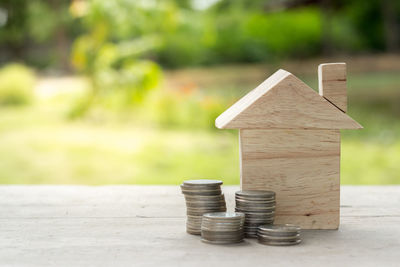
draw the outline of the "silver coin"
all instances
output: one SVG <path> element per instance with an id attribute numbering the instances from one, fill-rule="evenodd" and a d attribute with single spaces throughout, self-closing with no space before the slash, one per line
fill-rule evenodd
<path id="1" fill-rule="evenodd" d="M 300 234 L 292 235 L 294 236 L 272 236 L 260 234 L 260 232 L 258 232 L 258 237 L 264 239 L 264 240 L 279 241 L 291 241 L 296 240 L 300 238 Z"/>
<path id="2" fill-rule="evenodd" d="M 220 201 L 218 202 L 207 202 L 209 203 L 202 202 L 204 203 L 198 202 L 186 202 L 186 206 L 189 207 L 194 207 L 192 208 L 201 207 L 209 207 L 222 206 L 226 206 L 226 202 L 224 201 Z"/>
<path id="3" fill-rule="evenodd" d="M 201 234 L 201 229 L 194 227 L 188 226 L 185 228 L 189 231 L 194 232 L 200 232 Z"/>
<path id="4" fill-rule="evenodd" d="M 189 219 L 188 217 L 187 221 L 193 223 L 200 223 L 203 221 L 200 219 L 201 220 L 197 219 Z"/>
<path id="5" fill-rule="evenodd" d="M 249 206 L 272 206 L 276 204 L 276 202 L 275 200 L 263 201 L 254 202 L 248 201 L 242 201 L 236 200 L 235 203 L 236 205 Z"/>
<path id="6" fill-rule="evenodd" d="M 248 210 L 242 211 L 237 211 L 240 212 L 245 213 L 247 215 L 267 215 L 275 212 L 275 209 L 271 209 L 266 211 L 261 210 L 249 211 Z M 244 209 L 236 207 L 235 206 L 235 211 L 238 210 L 244 210 Z"/>
<path id="7" fill-rule="evenodd" d="M 246 221 L 257 220 L 270 220 L 275 218 L 276 217 L 272 214 L 273 215 L 269 215 L 255 216 L 246 216 Z"/>
<path id="8" fill-rule="evenodd" d="M 189 228 L 187 226 L 186 231 L 188 233 L 194 235 L 201 235 L 201 230 Z"/>
<path id="9" fill-rule="evenodd" d="M 206 224 L 210 224 L 221 225 L 225 224 L 227 225 L 231 224 L 232 225 L 242 225 L 245 221 L 245 219 L 243 218 L 227 219 L 223 218 L 219 218 L 211 219 L 203 217 L 202 221 Z"/>
<path id="10" fill-rule="evenodd" d="M 200 220 L 201 222 L 202 219 L 202 215 L 197 216 L 187 215 L 187 219 L 196 220 Z"/>
<path id="11" fill-rule="evenodd" d="M 243 226 L 244 224 L 244 220 L 235 221 L 231 220 L 232 221 L 221 220 L 213 221 L 209 221 L 203 218 L 202 223 L 202 227 L 217 229 L 221 229 L 238 228 Z"/>
<path id="12" fill-rule="evenodd" d="M 200 230 L 204 231 L 208 231 L 212 232 L 221 233 L 239 231 L 239 230 L 243 231 L 244 229 L 239 227 L 233 228 L 209 228 L 201 226 L 200 229 Z M 197 228 L 198 230 L 198 227 Z"/>
<path id="13" fill-rule="evenodd" d="M 214 229 L 235 229 L 242 228 L 244 224 L 241 222 L 242 223 L 232 224 L 217 224 L 207 223 L 203 221 L 202 222 L 202 226 L 203 228 Z"/>
<path id="14" fill-rule="evenodd" d="M 207 231 L 213 233 L 215 233 L 217 235 L 223 235 L 225 233 L 231 233 L 240 231 L 244 231 L 244 229 L 242 228 L 238 228 L 222 229 L 216 229 L 200 227 L 200 230 L 203 231 Z M 231 235 L 233 234 L 229 234 L 227 235 Z"/>
<path id="15" fill-rule="evenodd" d="M 224 195 L 225 194 L 221 194 L 219 195 L 204 196 L 200 195 L 184 195 L 186 201 L 210 201 L 225 200 Z"/>
<path id="16" fill-rule="evenodd" d="M 244 229 L 257 231 L 258 229 L 258 225 L 244 225 L 243 227 Z"/>
<path id="17" fill-rule="evenodd" d="M 238 229 L 226 231 L 202 229 L 204 228 L 201 229 L 203 235 L 215 238 L 219 237 L 230 238 L 230 237 L 235 238 L 238 236 L 243 235 L 244 231 L 243 229 Z"/>
<path id="18" fill-rule="evenodd" d="M 247 225 L 251 225 L 252 224 L 260 226 L 261 225 L 265 225 L 272 224 L 274 220 L 274 218 L 270 218 L 268 219 L 264 219 L 260 220 L 256 219 L 246 219 L 244 223 Z"/>
<path id="19" fill-rule="evenodd" d="M 181 187 L 182 194 L 183 193 L 209 193 L 222 192 L 220 188 L 214 189 L 189 189 Z"/>
<path id="20" fill-rule="evenodd" d="M 265 245 L 278 246 L 285 246 L 296 245 L 301 243 L 301 239 L 300 239 L 293 241 L 268 241 L 260 239 L 258 239 L 258 242 Z"/>
<path id="21" fill-rule="evenodd" d="M 221 218 L 216 219 L 212 219 L 205 217 L 203 217 L 202 220 L 205 224 L 225 225 L 239 225 L 244 223 L 245 221 L 245 220 L 241 218 L 233 219 L 219 219 Z"/>
<path id="22" fill-rule="evenodd" d="M 264 215 L 246 215 L 246 220 L 257 219 L 270 219 L 275 218 L 275 214 L 273 213 L 269 215 L 262 214 Z"/>
<path id="23" fill-rule="evenodd" d="M 198 215 L 199 219 L 187 218 L 187 222 L 198 223 L 202 223 L 202 220 L 200 216 L 199 217 Z"/>
<path id="24" fill-rule="evenodd" d="M 246 233 L 244 234 L 245 238 L 257 238 L 257 234 L 250 233 Z"/>
<path id="25" fill-rule="evenodd" d="M 274 198 L 251 198 L 251 199 L 240 197 L 235 197 L 235 202 L 251 202 L 249 203 L 267 202 L 276 201 L 276 199 Z"/>
<path id="26" fill-rule="evenodd" d="M 201 224 L 202 222 L 202 220 L 194 220 L 190 219 L 190 221 L 188 218 L 187 222 L 195 224 Z"/>
<path id="27" fill-rule="evenodd" d="M 236 205 L 241 205 L 246 206 L 250 205 L 259 206 L 264 206 L 262 205 L 270 206 L 276 203 L 276 201 L 275 199 L 264 201 L 247 201 L 249 200 L 236 199 L 235 201 Z"/>
<path id="28" fill-rule="evenodd" d="M 269 214 L 260 214 L 254 215 L 246 214 L 245 212 L 245 218 L 248 219 L 268 219 L 273 218 L 275 217 L 275 213 L 273 212 Z"/>
<path id="29" fill-rule="evenodd" d="M 235 208 L 235 209 L 242 210 L 245 212 L 254 212 L 258 213 L 274 212 L 276 210 L 276 206 L 244 206 L 240 205 L 239 207 L 238 204 Z"/>
<path id="30" fill-rule="evenodd" d="M 198 221 L 188 220 L 187 221 L 186 223 L 188 223 L 197 225 L 201 225 L 202 221 Z"/>
<path id="31" fill-rule="evenodd" d="M 196 179 L 192 180 L 187 180 L 182 183 L 185 185 L 218 185 L 222 185 L 223 183 L 223 182 L 219 180 L 201 179 Z"/>
<path id="32" fill-rule="evenodd" d="M 188 195 L 195 196 L 193 195 L 202 196 L 217 196 L 221 194 L 221 191 L 217 191 L 213 192 L 215 191 L 203 192 L 194 192 L 182 191 L 183 194 Z"/>
<path id="33" fill-rule="evenodd" d="M 218 203 L 225 203 L 227 202 L 223 199 L 217 200 L 211 199 L 213 200 L 203 200 L 199 201 L 195 200 L 186 200 L 185 202 L 186 204 L 195 205 L 212 205 Z"/>
<path id="34" fill-rule="evenodd" d="M 187 211 L 186 213 L 187 215 L 198 216 L 202 215 L 206 213 L 210 213 L 210 211 L 203 212 L 199 212 Z M 227 209 L 222 209 L 217 212 L 225 212 L 226 210 Z"/>
<path id="35" fill-rule="evenodd" d="M 210 206 L 196 207 L 192 207 L 186 206 L 187 210 L 195 211 L 212 210 L 219 211 L 217 210 L 226 208 L 226 205 L 221 205 L 219 206 Z"/>
<path id="36" fill-rule="evenodd" d="M 263 204 L 264 205 L 243 204 L 236 203 L 235 207 L 237 208 L 246 209 L 271 209 L 276 207 L 276 203 L 274 202 L 272 203 L 267 205 Z"/>
<path id="37" fill-rule="evenodd" d="M 222 237 L 220 238 L 237 238 L 238 236 L 242 236 L 244 232 L 242 229 L 233 231 L 212 231 L 201 229 L 202 233 L 202 235 L 214 238 Z"/>
<path id="38" fill-rule="evenodd" d="M 222 245 L 223 244 L 232 244 L 239 243 L 243 241 L 243 239 L 240 239 L 232 241 L 220 241 L 222 240 L 215 241 L 209 240 L 202 238 L 201 241 L 205 243 L 212 244 Z"/>
<path id="39" fill-rule="evenodd" d="M 204 214 L 212 212 L 224 212 L 227 210 L 225 209 L 218 209 L 220 210 L 210 211 L 211 210 L 203 211 L 190 211 L 190 210 L 186 212 L 188 214 L 186 215 L 195 216 L 202 216 Z"/>
<path id="40" fill-rule="evenodd" d="M 262 213 L 258 213 L 242 212 L 245 213 L 246 218 L 250 219 L 253 218 L 271 218 L 275 216 L 275 212 Z"/>
<path id="41" fill-rule="evenodd" d="M 192 229 L 201 230 L 201 225 L 198 225 L 186 224 L 186 227 Z"/>
<path id="42" fill-rule="evenodd" d="M 244 216 L 230 217 L 209 217 L 209 215 L 205 216 L 203 216 L 203 221 L 207 222 L 216 223 L 235 223 L 244 222 L 245 218 Z M 215 211 L 214 213 L 216 213 Z"/>
<path id="43" fill-rule="evenodd" d="M 278 232 L 283 233 L 298 232 L 302 229 L 299 226 L 291 224 L 280 224 L 276 225 L 263 225 L 259 226 L 259 230 L 263 232 L 270 233 L 270 232 L 274 233 Z"/>
<path id="44" fill-rule="evenodd" d="M 217 209 L 211 209 L 197 210 L 193 210 L 187 209 L 187 215 L 198 215 L 196 216 L 202 215 L 206 213 L 215 212 L 219 212 L 226 211 L 226 209 L 224 208 L 219 208 Z"/>
<path id="45" fill-rule="evenodd" d="M 213 219 L 232 220 L 243 219 L 245 218 L 245 215 L 242 213 L 234 212 L 217 212 L 213 213 L 204 214 L 202 218 Z"/>
<path id="46" fill-rule="evenodd" d="M 194 225 L 202 227 L 201 226 L 201 222 L 187 221 L 186 224 L 189 225 Z"/>
<path id="47" fill-rule="evenodd" d="M 232 221 L 232 223 L 218 222 L 208 221 L 203 219 L 202 222 L 205 227 L 238 227 L 243 225 L 243 222 L 241 221 Z"/>
<path id="48" fill-rule="evenodd" d="M 275 211 L 276 207 L 277 206 L 238 206 L 238 205 L 234 208 L 241 210 L 252 212 L 268 212 Z"/>
<path id="49" fill-rule="evenodd" d="M 244 229 L 245 233 L 246 234 L 250 234 L 257 235 L 257 231 L 252 229 Z"/>
<path id="50" fill-rule="evenodd" d="M 274 220 L 274 218 L 270 218 L 268 219 L 264 219 L 260 220 L 256 219 L 246 219 L 244 223 L 247 225 L 249 225 L 253 224 L 258 226 L 263 225 L 265 225 L 272 224 Z"/>
<path id="51" fill-rule="evenodd" d="M 260 231 L 256 232 L 261 236 L 265 237 L 266 236 L 273 238 L 275 237 L 278 238 L 292 238 L 294 236 L 300 235 L 300 233 L 294 234 L 287 234 L 289 233 L 283 234 L 271 234 L 261 233 Z"/>
<path id="52" fill-rule="evenodd" d="M 239 191 L 235 192 L 235 196 L 250 198 L 270 198 L 275 197 L 275 192 L 271 191 L 261 190 L 241 190 L 243 191 Z"/>
<path id="53" fill-rule="evenodd" d="M 219 241 L 236 242 L 242 240 L 243 240 L 244 236 L 245 235 L 241 235 L 241 236 L 232 237 L 226 238 L 228 237 L 219 237 L 215 238 L 206 236 L 200 236 L 204 239 L 210 241 Z"/>
<path id="54" fill-rule="evenodd" d="M 186 188 L 191 188 L 195 189 L 202 188 L 221 188 L 221 185 L 213 184 L 185 184 L 183 183 L 179 186 Z"/>
<path id="55" fill-rule="evenodd" d="M 212 206 L 219 205 L 223 206 L 221 205 L 226 205 L 226 202 L 223 200 L 220 200 L 216 201 L 202 202 L 198 201 L 194 202 L 190 201 L 186 201 L 186 206 Z"/>
<path id="56" fill-rule="evenodd" d="M 238 231 L 243 229 L 244 228 L 240 226 L 232 227 L 210 227 L 202 225 L 200 226 L 201 230 L 215 232 L 227 232 Z"/>
<path id="57" fill-rule="evenodd" d="M 254 220 L 252 221 L 246 220 L 244 225 L 250 226 L 253 225 L 259 227 L 257 226 L 269 224 L 273 224 L 274 220 L 275 219 L 270 219 L 272 220 L 264 220 L 254 221 Z"/>
<path id="58" fill-rule="evenodd" d="M 244 208 L 235 207 L 235 211 L 237 212 L 248 213 L 256 213 L 260 214 L 264 213 L 264 214 L 268 213 L 273 212 L 275 211 L 275 207 L 260 209 L 262 208 L 248 208 L 244 209 Z"/>
<path id="59" fill-rule="evenodd" d="M 215 236 L 236 236 L 244 233 L 242 229 L 238 229 L 229 231 L 213 231 L 205 229 L 200 229 L 202 230 L 202 234 L 206 235 Z"/>
<path id="60" fill-rule="evenodd" d="M 217 186 L 219 187 L 192 187 L 188 186 L 180 185 L 181 190 L 188 191 L 220 191 L 221 189 L 221 187 Z"/>

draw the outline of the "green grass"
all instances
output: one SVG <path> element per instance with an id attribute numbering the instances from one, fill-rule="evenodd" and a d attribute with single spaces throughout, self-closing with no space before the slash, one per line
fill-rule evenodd
<path id="1" fill-rule="evenodd" d="M 0 183 L 5 184 L 177 184 L 184 179 L 198 177 L 223 179 L 225 184 L 237 184 L 239 180 L 238 138 L 236 131 L 227 131 L 200 129 L 166 129 L 128 121 L 86 119 L 78 121 L 68 121 L 65 117 L 68 97 L 49 100 L 39 100 L 35 105 L 24 108 L 2 108 L 0 118 Z M 349 113 L 365 127 L 362 131 L 343 131 L 341 177 L 343 184 L 400 184 L 400 93 L 398 89 L 400 82 L 398 75 L 377 72 L 357 74 L 349 77 L 351 88 L 349 95 L 350 109 Z M 228 84 L 225 88 L 220 88 L 221 92 L 228 95 L 237 94 L 236 89 Z M 315 79 L 305 78 L 311 84 L 316 84 Z"/>
<path id="2" fill-rule="evenodd" d="M 224 178 L 227 183 L 238 183 L 238 173 L 237 140 L 233 134 L 228 132 L 216 132 L 205 130 L 170 130 L 119 124 L 100 124 L 89 122 L 68 122 L 60 119 L 48 110 L 29 108 L 14 110 L 8 109 L 3 111 L 0 126 L 0 183 L 7 184 L 37 184 L 42 183 L 61 184 L 175 184 L 187 178 L 194 177 Z"/>

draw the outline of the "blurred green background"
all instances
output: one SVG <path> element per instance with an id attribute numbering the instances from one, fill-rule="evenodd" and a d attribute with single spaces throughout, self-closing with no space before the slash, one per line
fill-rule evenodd
<path id="1" fill-rule="evenodd" d="M 236 131 L 214 129 L 214 120 L 223 111 L 279 68 L 287 69 L 317 90 L 317 65 L 326 62 L 348 62 L 349 115 L 365 126 L 363 130 L 342 132 L 342 184 L 399 184 L 400 180 L 400 1 L 324 0 L 114 0 L 0 0 L 0 184 L 177 184 L 187 177 L 222 178 L 226 184 L 239 184 L 238 136 Z"/>

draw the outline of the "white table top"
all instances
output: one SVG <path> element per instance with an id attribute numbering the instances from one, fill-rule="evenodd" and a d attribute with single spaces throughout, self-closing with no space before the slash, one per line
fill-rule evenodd
<path id="1" fill-rule="evenodd" d="M 255 239 L 246 239 L 242 244 L 221 246 L 202 243 L 199 236 L 188 235 L 185 231 L 185 203 L 178 186 L 101 186 L 97 187 L 81 186 L 0 186 L 0 266 L 208 266 L 295 266 L 299 265 L 314 266 L 400 266 L 400 186 L 342 186 L 341 226 L 339 230 L 318 230 L 302 232 L 303 243 L 297 246 L 285 247 L 275 247 L 258 244 Z M 236 186 L 223 186 L 229 211 L 233 209 Z"/>

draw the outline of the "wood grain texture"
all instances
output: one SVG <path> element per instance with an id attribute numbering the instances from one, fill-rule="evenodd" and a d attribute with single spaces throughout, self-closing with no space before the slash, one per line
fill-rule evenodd
<path id="1" fill-rule="evenodd" d="M 255 89 L 250 92 L 218 117 L 216 120 L 216 126 L 220 128 L 241 129 L 246 128 L 269 129 L 355 129 L 363 128 L 359 124 L 317 93 L 304 83 L 293 75 L 283 70 L 279 70 Z"/>
<path id="2" fill-rule="evenodd" d="M 346 74 L 346 63 L 329 63 L 325 64 L 320 64 L 318 68 L 319 90 L 319 94 L 325 98 L 333 104 L 344 112 L 347 112 L 347 92 L 346 85 L 347 81 Z"/>
<path id="3" fill-rule="evenodd" d="M 227 246 L 220 246 L 205 244 L 200 241 L 200 237 L 185 234 L 185 204 L 179 186 L 0 186 L 0 266 L 69 266 L 139 266 L 182 266 L 189 267 L 212 266 L 263 266 L 267 264 L 273 266 L 379 266 L 398 266 L 400 246 L 400 186 L 342 186 L 341 191 L 341 226 L 339 231 L 319 230 L 305 230 L 301 233 L 303 241 L 300 245 L 292 247 L 272 247 L 258 244 L 256 239 L 246 239 L 243 243 Z M 234 205 L 234 192 L 239 190 L 239 186 L 228 186 L 222 185 L 222 189 L 227 200 L 228 210 L 233 211 Z"/>
<path id="4" fill-rule="evenodd" d="M 305 229 L 337 229 L 339 225 L 340 181 L 340 130 L 276 130 L 240 129 L 241 170 L 241 189 L 268 190 L 276 191 L 277 196 L 276 223 L 289 223 L 298 224 Z"/>

